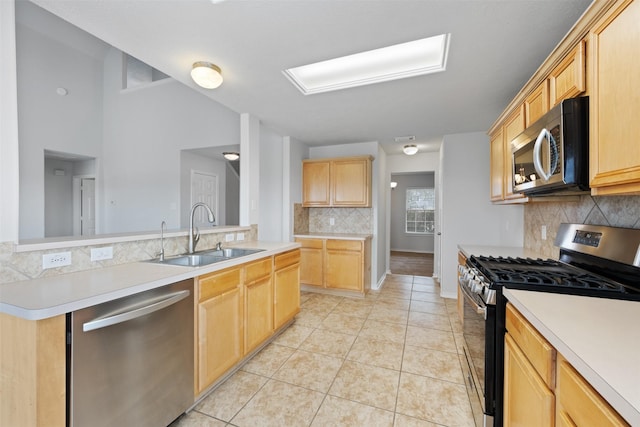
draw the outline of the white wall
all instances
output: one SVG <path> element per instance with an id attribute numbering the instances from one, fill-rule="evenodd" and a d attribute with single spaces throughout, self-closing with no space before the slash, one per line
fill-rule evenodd
<path id="1" fill-rule="evenodd" d="M 283 174 L 284 162 L 283 137 L 261 124 L 260 131 L 260 157 L 259 200 L 260 212 L 258 220 L 258 239 L 266 241 L 281 241 L 283 233 Z"/>
<path id="2" fill-rule="evenodd" d="M 18 238 L 19 194 L 19 170 L 18 161 L 19 157 L 17 111 L 16 105 L 17 99 L 16 71 L 15 26 L 15 6 L 13 1 L 0 1 L 0 201 L 0 242 L 17 242 Z"/>
<path id="3" fill-rule="evenodd" d="M 523 226 L 523 206 L 505 205 L 492 205 L 489 196 L 489 167 L 490 163 L 488 138 L 483 132 L 445 135 L 441 149 L 441 168 L 442 174 L 441 203 L 442 207 L 441 230 L 441 293 L 443 297 L 455 298 L 457 293 L 457 244 L 501 245 L 508 246 L 522 246 L 524 237 Z"/>

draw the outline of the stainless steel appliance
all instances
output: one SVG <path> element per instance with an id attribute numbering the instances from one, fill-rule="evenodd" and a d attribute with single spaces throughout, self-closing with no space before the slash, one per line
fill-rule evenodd
<path id="1" fill-rule="evenodd" d="M 588 190 L 589 144 L 588 117 L 588 97 L 580 97 L 565 100 L 550 110 L 511 142 L 513 161 L 512 179 L 514 191 L 530 195 L 537 195 L 571 191 L 578 192 Z"/>
<path id="2" fill-rule="evenodd" d="M 640 301 L 640 229 L 632 229 L 576 224 L 561 224 L 554 244 L 560 248 L 560 260 L 477 256 L 470 256 L 465 267 L 461 268 L 460 287 L 465 296 L 464 323 L 484 323 L 484 334 L 474 333 L 481 329 L 477 326 L 468 331 L 464 329 L 464 347 L 472 380 L 470 397 L 477 396 L 484 414 L 475 413 L 477 425 L 502 426 L 504 344 L 506 299 L 503 295 L 503 287 L 527 290 Z M 484 335 L 484 342 L 478 342 L 480 335 Z"/>
<path id="3" fill-rule="evenodd" d="M 67 316 L 70 339 L 68 364 L 69 368 L 68 419 L 71 426 L 119 426 L 154 427 L 167 426 L 194 403 L 194 319 L 193 280 L 187 280 L 74 312 Z"/>

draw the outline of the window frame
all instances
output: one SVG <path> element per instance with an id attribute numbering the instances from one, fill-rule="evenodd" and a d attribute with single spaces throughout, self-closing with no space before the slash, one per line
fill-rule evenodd
<path id="1" fill-rule="evenodd" d="M 413 236 L 428 235 L 434 235 L 435 231 L 435 214 L 436 206 L 435 187 L 415 186 L 405 188 L 404 212 L 404 230 L 405 234 Z M 431 194 L 427 194 L 427 198 L 432 201 L 432 205 L 433 209 L 410 209 L 409 204 L 409 191 L 424 190 Z M 418 220 L 418 219 L 409 220 L 410 211 L 416 211 L 416 213 L 424 213 L 425 215 L 422 219 Z M 417 231 L 418 227 L 417 226 L 418 223 L 424 223 L 424 231 Z M 408 226 L 411 221 L 415 226 L 413 231 L 409 230 Z M 430 223 L 432 227 L 428 227 Z"/>

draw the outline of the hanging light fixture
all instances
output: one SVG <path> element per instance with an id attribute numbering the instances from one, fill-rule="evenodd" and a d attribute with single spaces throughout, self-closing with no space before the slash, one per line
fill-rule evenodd
<path id="1" fill-rule="evenodd" d="M 403 152 L 407 155 L 413 155 L 417 153 L 418 151 L 418 150 L 417 146 L 413 144 L 408 144 L 410 145 L 405 145 L 403 148 Z"/>
<path id="2" fill-rule="evenodd" d="M 239 153 L 235 152 L 223 152 L 223 157 L 228 160 L 230 161 L 234 161 L 239 159 Z"/>
<path id="3" fill-rule="evenodd" d="M 220 86 L 223 81 L 220 68 L 214 64 L 208 62 L 200 61 L 194 63 L 191 72 L 191 76 L 195 83 L 204 88 L 209 89 L 214 89 Z"/>

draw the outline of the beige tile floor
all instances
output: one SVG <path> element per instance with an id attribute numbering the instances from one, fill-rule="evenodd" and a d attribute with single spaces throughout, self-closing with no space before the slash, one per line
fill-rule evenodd
<path id="1" fill-rule="evenodd" d="M 302 308 L 294 324 L 187 414 L 171 427 L 221 426 L 474 426 L 473 419 L 460 365 L 461 331 L 457 318 L 455 300 L 445 300 L 439 296 L 439 286 L 429 277 L 397 275 L 387 277 L 381 290 L 369 293 L 364 300 L 303 292 L 301 299 Z"/>

